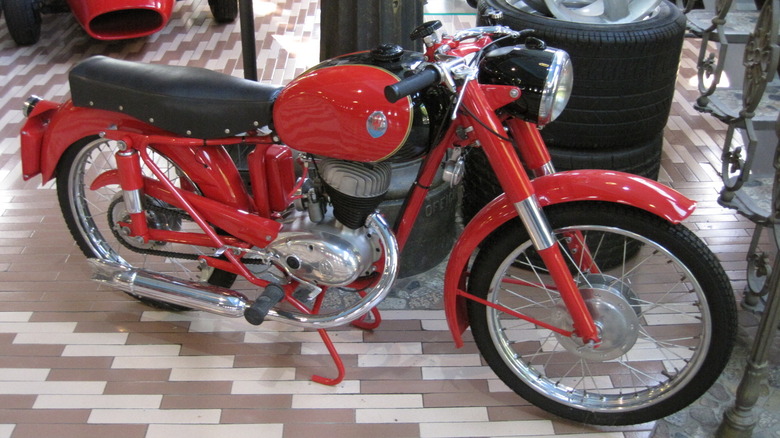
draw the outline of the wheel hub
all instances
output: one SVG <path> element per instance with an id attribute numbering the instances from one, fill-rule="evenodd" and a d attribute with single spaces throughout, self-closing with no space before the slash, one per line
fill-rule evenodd
<path id="1" fill-rule="evenodd" d="M 117 238 L 127 247 L 134 250 L 147 250 L 159 248 L 165 246 L 165 242 L 153 241 L 147 242 L 134 238 L 129 235 L 130 231 L 119 225 L 120 222 L 129 223 L 131 220 L 130 215 L 127 211 L 124 201 L 120 193 L 116 195 L 109 207 L 109 225 Z M 148 207 L 146 211 L 147 225 L 150 229 L 155 229 L 171 231 L 179 231 L 181 228 L 181 219 L 176 212 L 164 209 L 161 205 L 161 201 L 146 197 L 146 203 Z"/>
<path id="2" fill-rule="evenodd" d="M 580 338 L 570 337 L 555 333 L 560 344 L 569 352 L 587 360 L 598 361 L 606 361 L 618 358 L 633 348 L 637 340 L 640 326 L 639 317 L 641 310 L 635 295 L 629 286 L 616 278 L 600 274 L 586 274 L 582 280 L 580 290 L 586 305 L 592 316 L 599 332 L 601 343 L 596 346 L 585 346 Z M 562 303 L 554 313 L 554 318 L 559 325 L 568 329 L 573 330 L 572 318 Z"/>

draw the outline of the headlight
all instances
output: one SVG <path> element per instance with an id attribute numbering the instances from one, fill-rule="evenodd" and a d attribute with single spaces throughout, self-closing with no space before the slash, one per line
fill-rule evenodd
<path id="1" fill-rule="evenodd" d="M 496 49 L 487 54 L 480 63 L 479 83 L 517 86 L 522 90 L 521 97 L 502 109 L 517 117 L 530 121 L 542 126 L 554 120 L 561 114 L 570 96 L 573 82 L 573 70 L 569 56 L 565 51 L 553 48 L 537 49 L 520 45 Z"/>
<path id="2" fill-rule="evenodd" d="M 548 70 L 548 74 L 545 88 L 542 94 L 539 112 L 540 125 L 543 125 L 556 119 L 561 113 L 565 107 L 571 94 L 573 82 L 573 68 L 568 53 L 562 50 L 555 49 L 552 63 Z"/>

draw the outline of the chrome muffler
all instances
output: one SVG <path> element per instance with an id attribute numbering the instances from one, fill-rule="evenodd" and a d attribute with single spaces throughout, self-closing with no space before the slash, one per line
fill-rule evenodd
<path id="1" fill-rule="evenodd" d="M 246 308 L 250 306 L 250 300 L 242 294 L 233 290 L 205 283 L 189 281 L 157 272 L 130 267 L 116 262 L 99 259 L 88 259 L 93 268 L 93 280 L 137 296 L 165 302 L 229 317 L 242 317 Z"/>
<path id="2" fill-rule="evenodd" d="M 246 310 L 252 308 L 254 302 L 239 292 L 226 288 L 199 282 L 190 281 L 157 272 L 136 268 L 117 262 L 100 259 L 88 259 L 93 267 L 93 280 L 140 297 L 152 299 L 224 316 L 237 318 L 245 316 Z M 398 264 L 398 248 L 395 238 L 383 217 L 375 213 L 370 215 L 366 225 L 372 232 L 376 232 L 383 246 L 385 253 L 384 269 L 375 285 L 365 290 L 365 297 L 352 306 L 337 312 L 322 314 L 309 314 L 283 311 L 271 308 L 263 319 L 309 328 L 326 329 L 347 324 L 363 316 L 380 303 L 389 292 L 397 276 Z"/>

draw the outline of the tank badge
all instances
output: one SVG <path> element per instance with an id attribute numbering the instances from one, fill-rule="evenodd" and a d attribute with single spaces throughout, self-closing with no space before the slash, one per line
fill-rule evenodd
<path id="1" fill-rule="evenodd" d="M 366 124 L 366 128 L 368 132 L 372 138 L 378 138 L 384 135 L 387 131 L 388 125 L 388 121 L 386 115 L 381 111 L 374 111 L 368 118 Z"/>

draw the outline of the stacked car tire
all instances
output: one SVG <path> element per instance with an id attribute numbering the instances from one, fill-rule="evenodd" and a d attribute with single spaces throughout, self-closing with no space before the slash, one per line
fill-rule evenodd
<path id="1" fill-rule="evenodd" d="M 620 24 L 595 24 L 565 21 L 523 11 L 515 7 L 516 0 L 478 0 L 477 5 L 478 25 L 501 24 L 518 30 L 530 29 L 549 46 L 566 50 L 572 58 L 575 79 L 569 104 L 558 119 L 542 129 L 541 134 L 550 150 L 556 171 L 589 168 L 617 170 L 657 179 L 659 173 L 663 131 L 667 121 L 674 93 L 678 65 L 686 27 L 686 18 L 677 7 L 666 0 L 645 20 Z M 483 153 L 475 149 L 468 156 L 463 211 L 467 220 L 501 191 L 486 164 Z M 496 18 L 495 11 L 501 11 L 500 18 Z"/>

